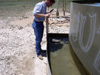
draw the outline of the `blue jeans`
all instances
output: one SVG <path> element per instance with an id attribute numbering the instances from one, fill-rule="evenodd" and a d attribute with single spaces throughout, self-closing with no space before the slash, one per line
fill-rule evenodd
<path id="1" fill-rule="evenodd" d="M 38 57 L 41 53 L 41 43 L 43 35 L 44 27 L 43 22 L 39 22 L 33 21 L 32 27 L 33 27 L 35 35 L 35 43 L 36 53 Z"/>

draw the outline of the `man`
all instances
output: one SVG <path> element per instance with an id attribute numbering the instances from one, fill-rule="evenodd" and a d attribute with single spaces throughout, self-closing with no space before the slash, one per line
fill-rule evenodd
<path id="1" fill-rule="evenodd" d="M 48 7 L 52 6 L 55 2 L 55 0 L 46 0 L 41 2 L 40 2 L 36 4 L 34 9 L 33 12 L 34 18 L 32 26 L 33 27 L 36 38 L 35 41 L 36 53 L 38 58 L 42 60 L 43 60 L 43 58 L 41 54 L 41 43 L 43 35 L 44 27 L 43 23 L 45 19 L 45 17 L 49 17 L 50 16 L 49 12 L 46 12 L 46 7 Z"/>

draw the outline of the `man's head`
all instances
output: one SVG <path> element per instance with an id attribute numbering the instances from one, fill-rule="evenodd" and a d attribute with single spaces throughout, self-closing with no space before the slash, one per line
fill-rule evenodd
<path id="1" fill-rule="evenodd" d="M 52 6 L 55 2 L 55 0 L 46 0 L 45 2 L 47 6 L 48 7 Z"/>

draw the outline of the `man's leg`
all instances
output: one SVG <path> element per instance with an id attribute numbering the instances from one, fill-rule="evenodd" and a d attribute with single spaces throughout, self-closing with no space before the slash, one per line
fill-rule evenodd
<path id="1" fill-rule="evenodd" d="M 33 22 L 33 26 L 35 35 L 36 37 L 35 41 L 36 53 L 38 57 L 41 53 L 41 43 L 43 35 L 44 26 L 43 23 L 35 22 Z"/>

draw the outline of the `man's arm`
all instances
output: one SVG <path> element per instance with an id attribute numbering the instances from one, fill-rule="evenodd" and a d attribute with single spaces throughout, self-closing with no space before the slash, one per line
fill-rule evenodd
<path id="1" fill-rule="evenodd" d="M 37 17 L 49 17 L 51 15 L 49 14 L 37 14 L 33 16 Z"/>

